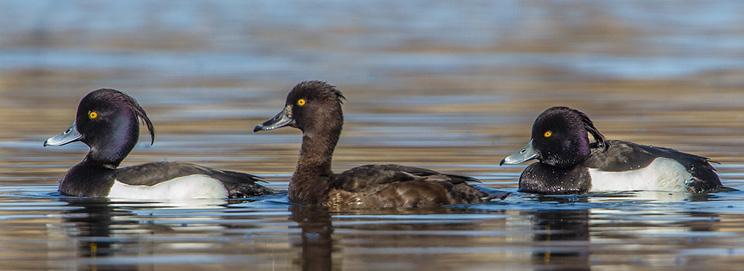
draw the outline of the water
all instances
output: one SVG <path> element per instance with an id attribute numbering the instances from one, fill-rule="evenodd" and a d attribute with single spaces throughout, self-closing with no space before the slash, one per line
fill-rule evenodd
<path id="1" fill-rule="evenodd" d="M 86 151 L 80 143 L 58 148 L 41 148 L 43 140 L 68 128 L 80 97 L 91 90 L 105 86 L 124 90 L 138 99 L 156 125 L 156 142 L 151 147 L 145 134 L 125 165 L 164 160 L 192 162 L 267 176 L 273 188 L 284 189 L 296 161 L 300 136 L 290 129 L 252 135 L 251 128 L 280 110 L 287 91 L 300 80 L 324 79 L 338 86 L 347 95 L 345 129 L 333 163 L 336 172 L 365 163 L 397 163 L 480 177 L 491 188 L 515 191 L 521 166 L 498 167 L 498 160 L 527 142 L 532 121 L 543 109 L 555 105 L 575 106 L 587 112 L 607 137 L 666 146 L 714 158 L 725 185 L 744 190 L 744 114 L 740 102 L 744 96 L 744 28 L 744 3 L 732 1 L 670 3 L 638 1 L 576 2 L 471 1 L 459 2 L 402 1 L 348 2 L 261 1 L 175 2 L 4 1 L 0 5 L 0 204 L 0 269 L 69 269 L 200 270 L 204 269 L 305 270 L 419 269 L 428 270 L 555 269 L 662 270 L 738 269 L 744 261 L 744 192 L 733 192 L 702 195 L 644 192 L 623 192 L 576 196 L 547 197 L 516 193 L 503 202 L 425 210 L 332 213 L 289 205 L 282 195 L 246 201 L 114 202 L 60 197 L 54 182 Z"/>

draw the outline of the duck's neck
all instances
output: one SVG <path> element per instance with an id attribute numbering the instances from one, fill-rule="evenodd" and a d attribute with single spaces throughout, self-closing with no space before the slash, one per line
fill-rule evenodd
<path id="1" fill-rule="evenodd" d="M 59 192 L 65 195 L 93 197 L 104 197 L 109 194 L 109 190 L 115 179 L 115 170 L 135 145 L 136 137 L 135 141 L 127 142 L 123 142 L 115 145 L 115 141 L 106 141 L 107 145 L 101 145 L 100 141 L 90 145 L 90 150 L 82 161 L 70 169 L 63 179 L 60 180 L 59 187 Z M 95 147 L 96 146 L 109 146 L 105 148 Z"/>
<path id="2" fill-rule="evenodd" d="M 333 178 L 333 173 L 331 169 L 333 153 L 338 141 L 342 128 L 341 120 L 335 125 L 326 126 L 331 123 L 325 123 L 326 129 L 317 129 L 306 130 L 303 134 L 303 138 L 301 150 L 297 167 L 295 172 L 289 185 L 289 196 L 291 201 L 306 204 L 318 204 L 325 201 Z"/>
<path id="3" fill-rule="evenodd" d="M 129 154 L 136 144 L 138 138 L 137 134 L 132 134 L 133 136 L 122 138 L 114 138 L 97 141 L 89 145 L 90 149 L 85 158 L 81 163 L 87 164 L 85 165 L 102 167 L 112 169 L 117 168 L 124 159 Z M 136 128 L 134 132 L 138 132 Z"/>
<path id="4" fill-rule="evenodd" d="M 123 159 L 114 160 L 106 159 L 101 159 L 98 154 L 92 153 L 90 151 L 80 163 L 82 165 L 89 167 L 94 167 L 111 169 L 115 169 L 119 166 Z"/>

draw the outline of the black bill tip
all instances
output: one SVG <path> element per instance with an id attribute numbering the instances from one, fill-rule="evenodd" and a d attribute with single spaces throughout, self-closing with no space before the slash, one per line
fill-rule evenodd
<path id="1" fill-rule="evenodd" d="M 262 125 L 256 125 L 253 130 L 253 133 L 256 133 L 264 130 L 264 126 Z"/>

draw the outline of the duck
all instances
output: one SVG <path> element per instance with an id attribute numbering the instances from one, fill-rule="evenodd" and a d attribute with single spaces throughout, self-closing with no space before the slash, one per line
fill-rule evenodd
<path id="1" fill-rule="evenodd" d="M 252 174 L 210 168 L 190 163 L 166 162 L 157 162 L 125 167 L 118 167 L 135 146 L 139 138 L 139 120 L 143 121 L 149 131 L 152 145 L 155 139 L 155 130 L 145 111 L 134 98 L 118 90 L 102 88 L 92 91 L 82 98 L 77 109 L 75 119 L 70 127 L 62 133 L 46 140 L 42 146 L 60 146 L 79 141 L 87 145 L 89 149 L 83 160 L 71 168 L 58 183 L 58 190 L 61 195 L 76 197 L 101 197 L 146 200 L 181 200 L 203 198 L 215 199 L 220 198 L 243 198 L 271 194 L 272 190 L 259 184 L 266 181 Z"/>
<path id="2" fill-rule="evenodd" d="M 387 209 L 434 208 L 447 205 L 480 203 L 496 199 L 503 199 L 509 194 L 505 192 L 486 192 L 469 184 L 480 180 L 470 177 L 442 173 L 428 169 L 392 164 L 358 166 L 337 174 L 332 171 L 332 157 L 342 131 L 344 120 L 342 106 L 345 96 L 334 86 L 326 82 L 314 80 L 301 82 L 292 88 L 287 96 L 283 109 L 272 118 L 254 127 L 254 132 L 268 131 L 287 126 L 301 130 L 302 142 L 296 169 L 288 184 L 288 198 L 291 204 L 310 205 L 320 205 L 333 209 Z"/>
<path id="3" fill-rule="evenodd" d="M 528 165 L 520 175 L 518 191 L 539 194 L 582 194 L 592 192 L 621 191 L 654 191 L 699 193 L 721 190 L 723 187 L 716 171 L 709 158 L 679 151 L 669 148 L 637 144 L 632 142 L 617 140 L 607 140 L 585 113 L 570 107 L 559 106 L 548 108 L 537 117 L 532 126 L 531 139 L 524 147 L 501 160 L 500 165 L 514 165 L 533 160 L 538 162 Z"/>

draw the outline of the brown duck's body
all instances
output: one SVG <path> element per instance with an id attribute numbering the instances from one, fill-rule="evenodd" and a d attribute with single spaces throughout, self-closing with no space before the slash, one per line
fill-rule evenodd
<path id="1" fill-rule="evenodd" d="M 481 203 L 492 199 L 491 195 L 475 188 L 465 182 L 475 180 L 470 178 L 456 175 L 448 175 L 425 169 L 395 165 L 366 165 L 348 170 L 336 176 L 324 204 L 332 208 L 370 209 L 375 208 L 431 208 L 445 205 Z"/>
<path id="2" fill-rule="evenodd" d="M 445 205 L 479 203 L 487 201 L 495 197 L 503 197 L 507 194 L 489 194 L 472 187 L 466 182 L 477 182 L 477 179 L 463 176 L 444 174 L 432 170 L 398 165 L 367 165 L 353 168 L 336 175 L 331 170 L 331 159 L 336 140 L 322 140 L 322 142 L 333 144 L 317 144 L 317 140 L 306 135 L 304 139 L 298 167 L 289 185 L 289 200 L 295 203 L 324 205 L 332 209 L 373 209 L 396 208 L 432 208 Z"/>
<path id="3" fill-rule="evenodd" d="M 290 125 L 303 131 L 303 139 L 297 168 L 289 184 L 289 201 L 298 204 L 324 205 L 332 209 L 372 209 L 395 208 L 432 208 L 444 205 L 478 203 L 505 197 L 509 193 L 500 193 L 490 194 L 479 190 L 467 183 L 479 180 L 473 178 L 455 175 L 443 174 L 432 170 L 398 165 L 367 165 L 353 168 L 339 174 L 333 173 L 331 169 L 332 157 L 343 126 L 343 116 L 341 108 L 342 94 L 332 86 L 320 81 L 311 81 L 298 84 L 288 95 L 284 110 L 272 119 L 256 127 L 255 131 L 268 130 Z"/>

